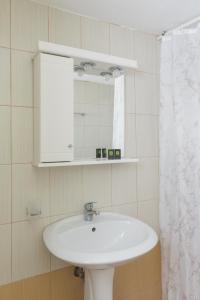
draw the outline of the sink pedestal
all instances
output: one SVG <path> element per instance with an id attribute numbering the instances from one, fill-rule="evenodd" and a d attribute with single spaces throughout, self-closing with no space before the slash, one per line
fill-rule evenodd
<path id="1" fill-rule="evenodd" d="M 113 284 L 114 268 L 109 268 L 105 269 L 85 269 L 85 279 L 84 296 L 84 300 L 113 300 Z"/>
<path id="2" fill-rule="evenodd" d="M 83 215 L 76 216 L 63 219 L 50 225 L 44 230 L 43 237 L 45 244 L 51 253 L 55 256 L 73 265 L 76 265 L 85 269 L 85 283 L 84 300 L 113 300 L 113 287 L 114 267 L 118 265 L 134 259 L 148 252 L 157 244 L 158 238 L 155 232 L 146 224 L 134 218 L 113 213 L 107 213 L 101 212 L 101 214 L 95 217 L 93 221 L 85 221 Z"/>

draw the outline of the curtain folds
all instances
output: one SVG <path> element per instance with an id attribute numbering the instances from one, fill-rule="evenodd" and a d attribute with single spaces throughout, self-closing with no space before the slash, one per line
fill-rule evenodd
<path id="1" fill-rule="evenodd" d="M 180 31 L 162 39 L 161 50 L 161 91 L 160 114 L 160 216 L 162 259 L 163 300 L 200 300 L 200 28 L 195 29 Z"/>

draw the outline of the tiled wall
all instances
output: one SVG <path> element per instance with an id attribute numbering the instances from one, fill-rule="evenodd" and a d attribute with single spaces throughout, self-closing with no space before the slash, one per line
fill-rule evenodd
<path id="1" fill-rule="evenodd" d="M 83 300 L 83 280 L 73 276 L 73 267 L 67 267 L 62 269 L 25 279 L 6 285 L 0 286 L 0 299 L 3 300 Z M 146 255 L 128 264 L 117 267 L 114 276 L 114 291 L 113 300 L 161 300 L 162 298 L 160 278 L 161 277 L 160 260 L 160 250 L 159 245 Z"/>
<path id="2" fill-rule="evenodd" d="M 51 271 L 63 267 L 63 263 L 52 257 L 45 248 L 42 241 L 42 231 L 47 224 L 64 216 L 81 212 L 84 202 L 97 200 L 99 208 L 123 213 L 138 217 L 158 229 L 158 223 L 158 71 L 159 67 L 157 61 L 159 48 L 155 36 L 126 29 L 118 26 L 100 22 L 37 4 L 28 0 L 0 0 L 0 285 Z M 31 60 L 37 48 L 37 39 L 94 50 L 130 58 L 136 58 L 139 63 L 139 71 L 128 75 L 126 87 L 126 133 L 127 155 L 140 158 L 139 165 L 91 166 L 65 168 L 39 169 L 32 167 L 33 129 L 33 105 L 32 64 Z M 27 221 L 26 208 L 31 203 L 35 203 L 42 211 L 42 217 L 36 220 Z"/>

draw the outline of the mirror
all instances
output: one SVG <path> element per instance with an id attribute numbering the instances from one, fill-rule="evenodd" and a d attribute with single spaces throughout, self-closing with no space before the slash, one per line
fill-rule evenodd
<path id="1" fill-rule="evenodd" d="M 78 71 L 75 65 L 74 80 L 74 160 L 88 160 L 96 158 L 96 148 L 117 149 L 121 149 L 122 155 L 123 157 L 124 149 L 124 74 L 118 74 L 121 76 L 115 77 L 111 76 L 112 74 L 101 70 L 95 73 L 94 68 L 92 68 L 93 72 L 82 72 L 81 67 Z"/>

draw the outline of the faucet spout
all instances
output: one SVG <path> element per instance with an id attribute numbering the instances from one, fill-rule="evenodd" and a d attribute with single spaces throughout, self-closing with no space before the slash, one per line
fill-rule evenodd
<path id="1" fill-rule="evenodd" d="M 85 221 L 92 221 L 95 214 L 96 216 L 99 215 L 99 211 L 98 213 L 97 211 L 93 209 L 94 205 L 94 203 L 97 203 L 95 202 L 89 202 L 85 204 L 84 207 L 84 217 Z"/>

